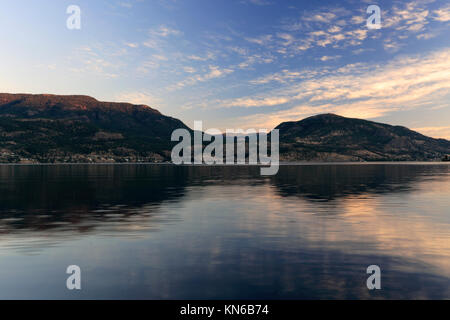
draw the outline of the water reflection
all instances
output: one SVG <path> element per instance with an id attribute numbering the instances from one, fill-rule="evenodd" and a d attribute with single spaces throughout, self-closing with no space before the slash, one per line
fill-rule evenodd
<path id="1" fill-rule="evenodd" d="M 448 195 L 450 190 L 449 165 L 322 165 L 282 166 L 276 177 L 261 177 L 256 167 L 175 167 L 164 165 L 82 166 L 0 166 L 0 298 L 188 298 L 192 299 L 229 298 L 450 298 L 450 220 Z M 88 286 L 75 296 L 64 290 L 64 274 L 55 280 L 54 276 L 67 262 L 75 260 L 87 270 Z M 367 291 L 365 268 L 371 264 L 379 264 L 383 271 L 383 290 L 379 292 Z M 26 283 L 26 264 L 41 265 L 42 284 L 36 277 Z M 37 289 L 40 284 L 46 286 L 46 292 Z M 21 291 L 12 279 L 19 279 Z"/>
<path id="2" fill-rule="evenodd" d="M 68 230 L 75 232 L 86 233 L 104 224 L 115 225 L 125 224 L 134 221 L 143 227 L 146 224 L 152 224 L 153 220 L 157 223 L 160 204 L 165 201 L 175 201 L 184 196 L 186 181 L 185 176 L 187 172 L 166 166 L 95 166 L 70 165 L 66 166 L 0 166 L 0 234 L 21 231 L 38 231 L 47 233 L 57 230 Z"/>
<path id="3" fill-rule="evenodd" d="M 297 166 L 284 166 L 277 176 L 274 179 L 274 184 L 277 186 L 279 194 L 283 196 L 299 196 L 307 199 L 321 201 L 329 201 L 344 197 L 358 195 L 368 195 L 404 192 L 412 191 L 416 182 L 422 181 L 428 177 L 434 180 L 438 179 L 443 180 L 447 179 L 448 170 L 448 166 L 432 165 L 402 165 L 388 164 L 384 165 L 376 164 L 368 164 L 360 165 L 356 164 L 354 165 L 319 165 Z"/>

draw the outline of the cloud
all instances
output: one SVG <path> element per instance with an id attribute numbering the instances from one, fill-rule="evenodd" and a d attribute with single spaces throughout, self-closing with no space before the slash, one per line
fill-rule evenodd
<path id="1" fill-rule="evenodd" d="M 423 6 L 427 3 L 422 3 L 413 1 L 411 2 L 405 3 L 401 6 L 395 5 L 390 11 L 385 14 L 384 22 L 382 22 L 382 28 L 393 28 L 397 30 L 405 30 L 416 31 L 420 30 L 428 23 L 427 18 L 430 12 Z"/>
<path id="2" fill-rule="evenodd" d="M 145 92 L 139 91 L 132 91 L 128 92 L 122 92 L 114 96 L 114 100 L 118 102 L 125 102 L 140 105 L 145 105 L 153 107 L 154 106 L 158 105 L 161 101 L 161 100 L 152 95 Z"/>
<path id="3" fill-rule="evenodd" d="M 164 25 L 162 25 L 157 28 L 158 29 L 153 29 L 149 31 L 150 33 L 151 34 L 160 37 L 167 37 L 173 35 L 178 35 L 182 34 L 181 31 L 168 27 Z"/>
<path id="4" fill-rule="evenodd" d="M 331 12 L 322 12 L 324 13 L 319 13 L 304 17 L 305 22 L 306 21 L 315 22 L 328 23 L 335 19 L 337 15 Z"/>
<path id="5" fill-rule="evenodd" d="M 82 75 L 87 74 L 93 75 L 109 79 L 118 77 L 118 71 L 123 65 L 114 58 L 121 56 L 121 54 L 109 48 L 109 50 L 99 44 L 95 47 L 91 46 L 83 46 L 75 49 L 75 54 L 69 57 L 70 65 L 68 68 L 71 72 Z"/>
<path id="6" fill-rule="evenodd" d="M 152 59 L 148 59 L 140 63 L 140 64 L 137 68 L 137 72 L 141 74 L 146 74 L 152 70 L 159 68 L 160 64 Z"/>
<path id="7" fill-rule="evenodd" d="M 132 48 L 138 48 L 139 46 L 139 44 L 137 43 L 125 43 L 126 46 Z"/>
<path id="8" fill-rule="evenodd" d="M 315 47 L 339 49 L 351 46 L 359 46 L 368 36 L 368 30 L 365 25 L 358 25 L 365 21 L 365 16 L 363 12 L 358 16 L 352 16 L 352 12 L 341 8 L 331 8 L 327 10 L 313 11 L 306 12 L 301 16 L 300 20 L 285 22 L 282 28 L 290 32 L 278 33 L 278 38 L 282 38 L 277 44 L 284 49 L 277 51 L 281 53 L 292 54 L 298 54 Z M 353 23 L 347 25 L 346 20 Z"/>
<path id="9" fill-rule="evenodd" d="M 339 55 L 335 55 L 337 56 L 323 56 L 320 58 L 318 59 L 321 61 L 327 62 L 326 61 L 341 59 L 340 58 L 342 57 Z"/>
<path id="10" fill-rule="evenodd" d="M 186 67 L 183 67 L 183 70 L 187 73 L 195 73 L 196 71 L 196 69 L 192 67 L 188 66 L 184 66 Z"/>
<path id="11" fill-rule="evenodd" d="M 179 46 L 180 37 L 184 33 L 170 24 L 158 24 L 147 32 L 147 38 L 138 42 L 121 42 L 122 46 L 133 57 L 143 50 L 133 50 L 144 46 L 155 50 L 147 50 L 145 57 L 137 62 L 134 70 L 164 79 L 159 88 L 166 88 L 167 92 L 197 85 L 202 89 L 201 99 L 197 96 L 183 104 L 200 105 L 202 98 L 206 107 L 222 108 L 253 108 L 259 112 L 254 119 L 275 124 L 274 120 L 292 119 L 319 112 L 337 112 L 341 114 L 365 117 L 376 117 L 398 109 L 418 106 L 435 101 L 428 96 L 447 93 L 444 79 L 438 79 L 436 83 L 426 82 L 414 84 L 412 80 L 392 72 L 397 69 L 408 70 L 399 58 L 390 64 L 364 64 L 346 63 L 362 52 L 384 50 L 391 54 L 409 47 L 406 38 L 411 37 L 413 41 L 428 39 L 439 35 L 439 31 L 430 28 L 446 20 L 446 8 L 429 8 L 420 2 L 396 3 L 382 12 L 382 30 L 368 30 L 365 24 L 367 16 L 364 5 L 349 9 L 327 8 L 297 12 L 294 16 L 285 18 L 275 25 L 268 25 L 261 34 L 238 32 L 228 29 L 232 36 L 210 32 L 200 35 L 201 48 L 196 46 L 195 38 L 183 38 L 184 43 L 192 45 L 190 51 L 183 50 L 184 46 Z M 91 56 L 85 70 L 111 77 L 117 77 L 118 73 L 113 60 L 100 56 Z M 238 83 L 212 80 L 226 77 L 235 72 L 240 74 L 233 77 Z M 420 75 L 424 66 L 409 57 Z M 250 93 L 242 94 L 243 90 L 230 91 L 241 86 L 248 85 Z M 293 67 L 294 63 L 302 64 L 303 70 Z M 383 83 L 389 83 L 392 87 L 383 87 Z M 434 70 L 427 75 L 438 75 Z M 212 98 L 216 94 L 224 98 Z M 406 84 L 398 88 L 397 83 Z M 380 96 L 383 91 L 390 94 Z M 342 67 L 333 69 L 336 64 Z M 270 109 L 278 110 L 270 113 Z M 426 79 L 422 76 L 416 79 Z"/>
<path id="12" fill-rule="evenodd" d="M 270 63 L 274 61 L 274 59 L 272 56 L 266 55 L 255 54 L 245 58 L 245 60 L 237 65 L 237 68 L 241 69 L 245 69 L 255 64 L 266 64 Z"/>
<path id="13" fill-rule="evenodd" d="M 244 39 L 248 41 L 249 42 L 254 43 L 260 45 L 265 45 L 272 41 L 273 36 L 269 34 L 270 35 L 264 35 L 257 37 L 248 37 Z"/>
<path id="14" fill-rule="evenodd" d="M 431 21 L 446 22 L 450 20 L 450 4 L 433 11 L 426 6 L 433 1 L 412 1 L 401 5 L 396 4 L 389 10 L 383 12 L 382 19 L 382 28 L 386 28 L 391 30 L 389 37 L 392 39 L 396 38 L 396 41 L 406 39 L 412 34 L 418 39 L 428 39 L 437 35 L 436 32 L 431 32 L 429 25 Z"/>
<path id="15" fill-rule="evenodd" d="M 334 33 L 339 32 L 343 29 L 341 27 L 337 26 L 333 26 L 329 28 L 328 31 L 330 33 Z"/>
<path id="16" fill-rule="evenodd" d="M 450 21 L 450 5 L 445 6 L 447 7 L 443 7 L 437 10 L 434 10 L 433 13 L 433 19 L 441 22 L 445 22 Z"/>
<path id="17" fill-rule="evenodd" d="M 295 39 L 294 38 L 291 34 L 285 33 L 280 33 L 279 32 L 278 37 L 284 40 L 283 46 L 288 46 L 293 43 Z"/>
<path id="18" fill-rule="evenodd" d="M 251 127 L 258 123 L 275 126 L 278 122 L 297 120 L 309 115 L 325 112 L 332 112 L 351 117 L 372 118 L 379 117 L 394 111 L 407 110 L 422 107 L 449 106 L 450 88 L 450 49 L 445 49 L 423 56 L 405 56 L 395 59 L 389 63 L 373 65 L 367 64 L 352 64 L 327 72 L 318 70 L 313 76 L 298 72 L 288 70 L 256 79 L 251 83 L 260 84 L 276 81 L 286 83 L 282 88 L 269 91 L 262 95 L 242 97 L 229 101 L 222 101 L 222 107 L 256 107 L 288 105 L 290 109 L 253 115 L 240 120 Z"/>
<path id="19" fill-rule="evenodd" d="M 228 47 L 228 51 L 229 49 L 230 51 L 238 54 L 242 56 L 244 56 L 248 55 L 249 50 L 246 48 L 236 46 L 235 46 Z"/>
<path id="20" fill-rule="evenodd" d="M 427 136 L 430 136 L 436 138 L 441 138 L 445 139 L 450 140 L 450 126 L 436 126 L 432 127 L 425 127 L 413 128 L 412 130 L 419 132 Z"/>
<path id="21" fill-rule="evenodd" d="M 400 42 L 398 42 L 392 39 L 393 38 L 388 38 L 383 41 L 383 46 L 386 51 L 391 52 L 396 52 L 399 50 L 401 46 Z"/>
<path id="22" fill-rule="evenodd" d="M 366 20 L 364 16 L 360 15 L 356 16 L 352 16 L 350 20 L 351 23 L 354 24 L 362 24 L 366 22 Z"/>
<path id="23" fill-rule="evenodd" d="M 174 85 L 168 87 L 168 90 L 171 91 L 185 87 L 194 85 L 200 82 L 205 82 L 212 79 L 219 78 L 234 72 L 234 70 L 229 68 L 221 68 L 218 66 L 210 65 L 207 72 L 202 74 L 197 74 L 179 82 Z"/>
<path id="24" fill-rule="evenodd" d="M 415 37 L 418 39 L 423 39 L 425 40 L 433 38 L 437 36 L 437 34 L 435 33 L 421 33 L 423 34 L 419 34 Z"/>
<path id="25" fill-rule="evenodd" d="M 262 6 L 270 5 L 274 3 L 268 0 L 245 0 L 241 3 L 257 5 Z"/>
<path id="26" fill-rule="evenodd" d="M 156 39 L 152 38 L 148 38 L 150 39 L 145 40 L 142 44 L 146 47 L 154 49 L 160 48 L 161 46 L 161 42 Z"/>
<path id="27" fill-rule="evenodd" d="M 152 58 L 159 61 L 166 61 L 169 59 L 166 56 L 158 54 L 154 54 L 153 53 Z"/>
<path id="28" fill-rule="evenodd" d="M 154 49 L 159 49 L 165 45 L 166 43 L 165 39 L 171 36 L 179 36 L 183 34 L 182 32 L 176 29 L 174 29 L 165 25 L 161 25 L 157 27 L 149 30 L 148 32 L 149 36 L 146 40 L 144 40 L 142 44 L 146 47 Z"/>
<path id="29" fill-rule="evenodd" d="M 272 98 L 241 98 L 233 100 L 223 103 L 223 106 L 228 107 L 254 107 L 271 106 L 280 105 L 289 102 L 288 98 L 279 97 L 276 97 Z"/>
<path id="30" fill-rule="evenodd" d="M 205 56 L 191 55 L 187 56 L 187 59 L 197 61 L 203 61 L 214 60 L 215 58 L 215 57 L 214 53 L 210 52 L 208 52 Z"/>
<path id="31" fill-rule="evenodd" d="M 204 76 L 199 78 L 199 81 L 203 81 L 211 79 L 220 77 L 223 75 L 225 75 L 233 72 L 233 70 L 231 69 L 221 69 L 217 66 L 209 66 L 210 72 L 205 75 Z"/>
<path id="32" fill-rule="evenodd" d="M 304 12 L 298 20 L 286 20 L 281 28 L 289 32 L 278 33 L 278 37 L 283 36 L 277 44 L 283 48 L 276 50 L 282 54 L 298 54 L 315 47 L 324 48 L 342 49 L 351 46 L 360 46 L 368 39 L 382 39 L 382 44 L 385 50 L 391 53 L 398 51 L 411 35 L 418 39 L 429 39 L 433 33 L 427 27 L 431 19 L 443 22 L 450 20 L 450 6 L 445 7 L 432 11 L 427 7 L 430 1 L 412 1 L 405 3 L 395 3 L 392 7 L 384 9 L 381 16 L 382 29 L 378 31 L 369 30 L 366 26 L 367 14 L 362 8 L 351 11 L 341 8 L 331 8 L 308 11 Z M 270 48 L 272 38 L 265 38 L 253 37 L 252 41 Z"/>
<path id="33" fill-rule="evenodd" d="M 285 69 L 281 71 L 276 73 L 266 75 L 250 81 L 251 84 L 266 84 L 272 82 L 276 82 L 284 84 L 290 82 L 298 80 L 304 79 L 308 76 L 316 75 L 317 71 L 310 70 L 304 71 L 292 71 Z"/>
<path id="34" fill-rule="evenodd" d="M 122 1 L 118 3 L 119 6 L 130 9 L 131 8 L 133 7 L 133 3 L 124 1 Z"/>

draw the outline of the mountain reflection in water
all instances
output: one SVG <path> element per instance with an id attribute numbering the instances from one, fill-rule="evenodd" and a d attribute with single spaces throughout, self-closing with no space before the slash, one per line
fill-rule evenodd
<path id="1" fill-rule="evenodd" d="M 67 165 L 45 166 L 0 166 L 0 298 L 127 299 L 242 299 L 302 299 L 325 298 L 337 299 L 402 298 L 450 298 L 450 164 L 418 164 L 329 164 L 283 165 L 275 177 L 260 177 L 259 167 L 225 167 L 153 165 Z M 75 293 L 65 288 L 65 267 L 75 263 L 82 268 L 83 290 Z M 373 264 L 379 265 L 382 271 L 382 291 L 369 291 L 366 286 L 366 267 Z"/>

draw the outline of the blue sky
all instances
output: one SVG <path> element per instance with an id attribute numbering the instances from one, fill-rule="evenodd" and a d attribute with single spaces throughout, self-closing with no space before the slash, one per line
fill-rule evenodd
<path id="1" fill-rule="evenodd" d="M 72 94 L 87 94 L 100 100 L 129 102 L 149 105 L 168 115 L 179 118 L 192 127 L 194 120 L 204 120 L 204 128 L 272 128 L 283 121 L 299 120 L 315 114 L 328 112 L 407 126 L 431 136 L 450 138 L 450 4 L 446 1 L 346 1 L 242 0 L 112 0 L 108 1 L 0 0 L 0 37 L 2 45 L 0 52 L 0 92 Z M 81 8 L 81 30 L 68 30 L 66 8 L 73 3 Z M 381 7 L 381 29 L 368 29 L 366 9 L 371 3 Z"/>

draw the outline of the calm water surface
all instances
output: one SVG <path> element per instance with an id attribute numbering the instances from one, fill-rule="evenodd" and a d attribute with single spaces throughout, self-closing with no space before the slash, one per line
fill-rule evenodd
<path id="1" fill-rule="evenodd" d="M 175 167 L 167 165 L 72 165 L 50 166 L 0 166 L 0 299 L 51 299 L 275 299 L 418 299 L 427 298 L 450 299 L 450 164 L 324 164 L 318 165 L 283 165 L 276 177 L 261 177 L 257 167 Z M 66 290 L 66 267 L 73 264 L 80 265 L 82 272 L 82 291 Z M 366 286 L 366 267 L 373 264 L 380 266 L 382 273 L 382 290 L 369 291 Z"/>

